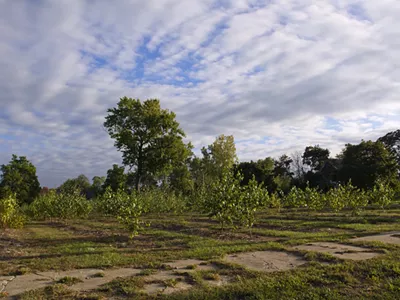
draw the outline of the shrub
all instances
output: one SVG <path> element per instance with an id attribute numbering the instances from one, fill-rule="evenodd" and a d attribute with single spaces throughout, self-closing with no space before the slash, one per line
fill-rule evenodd
<path id="1" fill-rule="evenodd" d="M 255 213 L 259 208 L 264 207 L 269 203 L 269 198 L 267 190 L 263 186 L 258 184 L 254 177 L 249 182 L 247 186 L 239 187 L 241 196 L 239 197 L 240 201 L 236 207 L 235 214 L 236 218 L 242 226 L 249 227 L 253 227 L 255 220 Z"/>
<path id="2" fill-rule="evenodd" d="M 166 188 L 149 188 L 141 191 L 137 196 L 142 204 L 146 212 L 162 214 L 163 213 L 181 213 L 187 209 L 187 201 L 184 196 Z"/>
<path id="3" fill-rule="evenodd" d="M 16 198 L 15 195 L 10 195 L 2 199 L 0 199 L 0 227 L 5 228 L 22 228 L 25 222 L 25 220 L 24 216 L 20 213 L 18 203 Z"/>
<path id="4" fill-rule="evenodd" d="M 52 190 L 47 193 L 42 194 L 38 196 L 30 206 L 29 209 L 31 215 L 34 219 L 39 220 L 45 220 L 49 219 L 56 218 L 58 212 L 57 209 L 57 196 L 56 191 Z"/>
<path id="5" fill-rule="evenodd" d="M 130 234 L 131 240 L 133 237 L 138 235 L 138 231 L 141 229 L 143 224 L 145 224 L 140 217 L 145 211 L 145 210 L 140 200 L 141 199 L 134 194 L 130 195 L 126 195 L 126 200 L 120 208 L 118 212 L 117 218 L 118 222 L 124 226 L 128 230 Z"/>
<path id="6" fill-rule="evenodd" d="M 141 229 L 144 223 L 141 219 L 141 215 L 146 212 L 146 208 L 143 204 L 143 197 L 139 197 L 137 193 L 127 194 L 124 190 L 120 189 L 115 192 L 112 192 L 111 188 L 107 188 L 103 196 L 98 199 L 97 203 L 97 207 L 99 211 L 109 216 L 115 217 L 118 221 L 121 224 L 129 231 L 131 239 L 138 234 L 139 229 Z"/>
<path id="7" fill-rule="evenodd" d="M 210 193 L 205 202 L 205 208 L 204 210 L 208 212 L 210 217 L 215 217 L 221 225 L 221 229 L 224 229 L 225 225 L 231 225 L 234 223 L 234 219 L 237 214 L 237 207 L 242 201 L 242 194 L 240 188 L 240 184 L 242 180 L 240 175 L 236 176 L 231 172 L 224 172 L 221 178 L 213 183 L 210 190 Z"/>
<path id="8" fill-rule="evenodd" d="M 332 210 L 337 212 L 346 208 L 352 210 L 353 215 L 359 214 L 364 207 L 368 204 L 368 194 L 363 190 L 357 188 L 352 185 L 351 181 L 344 185 L 340 185 L 336 188 L 329 191 L 326 195 L 328 205 Z"/>
<path id="9" fill-rule="evenodd" d="M 285 206 L 291 208 L 299 208 L 306 207 L 307 203 L 306 202 L 306 196 L 303 190 L 294 186 L 287 195 L 283 197 L 284 203 Z"/>
<path id="10" fill-rule="evenodd" d="M 30 206 L 31 214 L 33 218 L 39 220 L 56 219 L 60 219 L 67 220 L 65 219 L 86 218 L 92 210 L 92 205 L 85 197 L 81 195 L 79 190 L 71 191 L 67 193 L 63 192 L 58 193 L 52 190 L 45 194 L 39 196 L 35 200 Z"/>
<path id="11" fill-rule="evenodd" d="M 245 227 L 252 227 L 255 221 L 255 213 L 259 208 L 264 207 L 270 204 L 270 199 L 266 190 L 263 186 L 258 184 L 254 178 L 245 186 L 241 186 L 242 179 L 243 179 L 241 174 L 234 174 L 231 172 L 225 172 L 221 178 L 221 179 L 213 183 L 209 196 L 204 203 L 205 205 L 205 209 L 209 214 L 210 217 L 215 217 L 221 225 L 222 230 L 225 225 L 235 225 L 236 222 Z"/>
<path id="12" fill-rule="evenodd" d="M 308 209 L 313 210 L 321 210 L 326 207 L 326 199 L 322 193 L 320 193 L 317 189 L 307 186 L 304 191 L 304 195 L 306 206 Z"/>
<path id="13" fill-rule="evenodd" d="M 346 191 L 342 185 L 337 186 L 339 187 L 329 190 L 326 196 L 327 207 L 336 212 L 338 212 L 345 208 L 345 200 L 348 195 L 346 195 Z"/>
<path id="14" fill-rule="evenodd" d="M 395 190 L 391 188 L 390 184 L 380 179 L 378 179 L 375 184 L 375 185 L 372 190 L 368 194 L 370 201 L 371 204 L 376 205 L 382 208 L 382 209 L 387 206 L 391 204 L 395 199 L 395 194 L 396 194 Z"/>
<path id="15" fill-rule="evenodd" d="M 98 198 L 96 202 L 96 206 L 97 210 L 107 216 L 113 216 L 113 217 L 117 216 L 119 211 L 125 204 L 127 196 L 128 196 L 126 192 L 122 189 L 118 189 L 118 190 L 114 192 L 111 188 L 112 187 L 107 187 L 107 188 L 101 197 Z"/>

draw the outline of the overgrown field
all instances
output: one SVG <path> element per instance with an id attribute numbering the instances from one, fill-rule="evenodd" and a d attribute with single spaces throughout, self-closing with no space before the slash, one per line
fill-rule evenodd
<path id="1" fill-rule="evenodd" d="M 352 238 L 391 232 L 400 232 L 400 206 L 393 204 L 384 210 L 366 209 L 359 215 L 354 215 L 351 210 L 338 212 L 315 212 L 308 210 L 273 209 L 263 210 L 257 213 L 257 223 L 250 229 L 245 227 L 240 229 L 226 228 L 222 231 L 219 223 L 203 215 L 193 213 L 179 214 L 148 214 L 142 219 L 147 224 L 133 240 L 129 238 L 130 232 L 114 218 L 92 215 L 88 219 L 69 221 L 31 221 L 22 229 L 8 229 L 0 232 L 0 276 L 21 276 L 50 270 L 55 271 L 95 268 L 105 270 L 129 267 L 142 270 L 134 276 L 117 278 L 91 291 L 76 291 L 71 288 L 80 281 L 65 277 L 48 287 L 17 296 L 23 299 L 145 299 L 159 298 L 166 299 L 400 299 L 400 244 L 369 241 L 353 241 Z M 230 254 L 269 250 L 292 254 L 306 261 L 303 265 L 286 271 L 266 272 L 256 271 L 243 265 L 229 263 L 223 258 Z M 299 245 L 306 245 L 315 242 L 336 242 L 363 247 L 379 255 L 370 259 L 357 261 L 339 258 L 334 255 L 295 249 Z M 211 270 L 204 270 L 188 263 L 188 271 L 182 276 L 190 288 L 183 290 L 172 288 L 179 283 L 174 279 L 156 280 L 151 281 L 149 275 L 166 269 L 165 263 L 183 259 L 199 259 L 217 267 Z M 173 293 L 145 293 L 142 288 L 147 284 L 156 284 L 171 288 Z M 211 283 L 225 277 L 221 284 Z"/>

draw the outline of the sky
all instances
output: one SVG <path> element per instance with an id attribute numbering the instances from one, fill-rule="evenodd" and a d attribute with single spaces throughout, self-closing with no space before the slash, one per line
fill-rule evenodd
<path id="1" fill-rule="evenodd" d="M 129 0 L 0 0 L 0 164 L 6 164 L 14 154 L 26 156 L 35 165 L 42 186 L 56 187 L 67 179 L 83 173 L 90 178 L 96 175 L 103 176 L 114 163 L 121 164 L 121 156 L 102 125 L 108 108 L 114 107 L 122 96 L 142 99 L 159 98 L 162 106 L 175 112 L 182 127 L 197 150 L 212 143 L 219 134 L 234 135 L 239 158 L 243 161 L 287 154 L 318 144 L 336 154 L 348 143 L 377 138 L 400 127 L 400 0 Z"/>

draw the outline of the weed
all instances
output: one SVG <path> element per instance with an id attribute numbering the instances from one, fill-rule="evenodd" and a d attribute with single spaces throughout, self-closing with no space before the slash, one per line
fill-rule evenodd
<path id="1" fill-rule="evenodd" d="M 208 272 L 203 275 L 203 279 L 206 280 L 210 280 L 217 281 L 221 280 L 221 276 L 218 273 L 214 272 Z"/>
<path id="2" fill-rule="evenodd" d="M 105 277 L 105 273 L 103 272 L 98 272 L 96 273 L 92 275 L 91 274 L 91 278 L 100 278 Z"/>
<path id="3" fill-rule="evenodd" d="M 199 266 L 194 264 L 193 265 L 189 265 L 185 268 L 188 269 L 193 270 L 197 268 Z"/>
<path id="4" fill-rule="evenodd" d="M 60 278 L 60 279 L 56 281 L 56 283 L 63 284 L 68 285 L 66 286 L 71 286 L 75 284 L 83 282 L 82 280 L 76 277 L 64 276 L 66 277 Z"/>
<path id="5" fill-rule="evenodd" d="M 146 269 L 142 270 L 139 274 L 138 272 L 137 276 L 148 276 L 156 273 L 158 271 L 155 269 Z"/>

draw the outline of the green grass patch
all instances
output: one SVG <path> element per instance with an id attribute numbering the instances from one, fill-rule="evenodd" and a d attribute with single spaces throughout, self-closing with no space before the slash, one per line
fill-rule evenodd
<path id="1" fill-rule="evenodd" d="M 64 276 L 66 277 L 60 278 L 60 279 L 56 281 L 56 283 L 63 284 L 68 285 L 66 286 L 71 286 L 75 284 L 83 282 L 82 280 L 76 277 Z"/>

